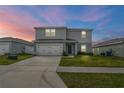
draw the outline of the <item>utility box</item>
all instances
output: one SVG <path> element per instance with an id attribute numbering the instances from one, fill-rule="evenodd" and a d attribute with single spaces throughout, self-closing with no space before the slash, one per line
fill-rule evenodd
<path id="1" fill-rule="evenodd" d="M 17 60 L 18 59 L 18 55 L 16 54 L 8 54 L 8 58 L 10 59 Z"/>

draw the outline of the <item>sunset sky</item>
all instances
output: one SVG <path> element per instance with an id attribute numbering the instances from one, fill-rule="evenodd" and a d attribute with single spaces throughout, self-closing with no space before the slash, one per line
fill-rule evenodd
<path id="1" fill-rule="evenodd" d="M 42 6 L 2 6 L 1 4 L 0 9 L 0 37 L 14 37 L 24 39 L 30 41 L 34 40 L 35 32 L 33 28 L 33 27 L 46 26 L 64 26 L 74 28 L 72 27 L 81 28 L 85 28 L 94 29 L 93 34 L 93 41 L 95 41 L 107 39 L 111 38 L 124 37 L 124 6 Z"/>

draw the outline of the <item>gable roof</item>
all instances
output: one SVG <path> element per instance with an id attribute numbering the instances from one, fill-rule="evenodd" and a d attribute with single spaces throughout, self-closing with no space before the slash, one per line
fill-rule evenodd
<path id="1" fill-rule="evenodd" d="M 93 47 L 100 47 L 104 46 L 117 44 L 124 43 L 124 38 L 115 38 L 117 39 L 113 39 L 101 42 L 94 45 Z"/>

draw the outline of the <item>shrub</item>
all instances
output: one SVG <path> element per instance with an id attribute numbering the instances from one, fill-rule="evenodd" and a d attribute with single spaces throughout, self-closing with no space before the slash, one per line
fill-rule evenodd
<path id="1" fill-rule="evenodd" d="M 83 52 L 78 52 L 78 55 L 93 55 L 93 53 L 89 53 Z"/>
<path id="2" fill-rule="evenodd" d="M 14 54 L 9 54 L 8 56 L 8 60 L 9 59 L 17 60 L 18 59 L 18 55 Z"/>
<path id="3" fill-rule="evenodd" d="M 68 56 L 68 55 L 64 50 L 63 55 L 64 56 Z"/>

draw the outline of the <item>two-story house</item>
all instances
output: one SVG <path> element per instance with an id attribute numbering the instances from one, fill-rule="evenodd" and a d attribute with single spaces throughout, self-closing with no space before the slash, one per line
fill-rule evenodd
<path id="1" fill-rule="evenodd" d="M 66 53 L 68 55 L 77 55 L 79 51 L 80 52 L 92 53 L 92 29 L 83 29 L 75 28 L 59 27 L 35 27 L 36 32 L 36 36 L 34 37 L 36 37 L 35 42 L 36 48 L 35 46 L 36 55 L 63 55 L 61 54 Z"/>

